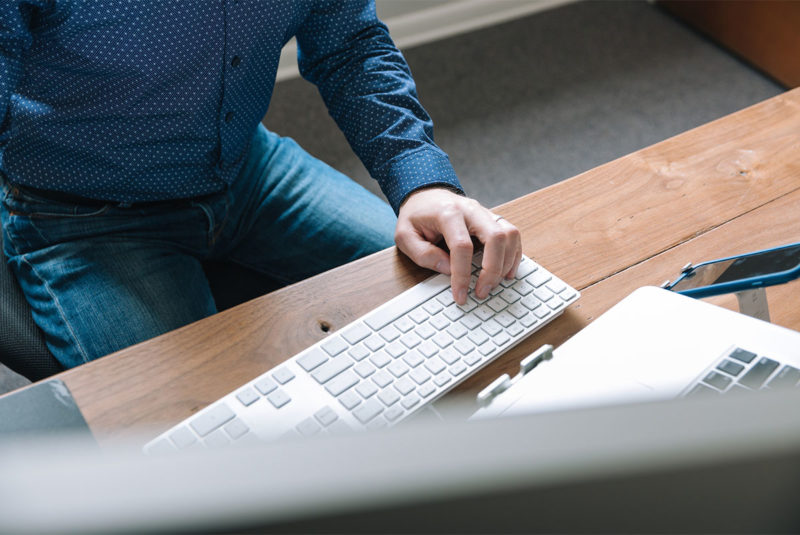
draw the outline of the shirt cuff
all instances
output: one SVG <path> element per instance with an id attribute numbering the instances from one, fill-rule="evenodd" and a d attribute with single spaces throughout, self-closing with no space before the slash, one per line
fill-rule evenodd
<path id="1" fill-rule="evenodd" d="M 446 154 L 435 148 L 425 148 L 410 153 L 387 163 L 387 171 L 384 177 L 379 178 L 379 182 L 390 204 L 396 213 L 405 199 L 416 190 L 433 186 L 440 186 L 445 187 L 463 195 L 464 191 Z"/>

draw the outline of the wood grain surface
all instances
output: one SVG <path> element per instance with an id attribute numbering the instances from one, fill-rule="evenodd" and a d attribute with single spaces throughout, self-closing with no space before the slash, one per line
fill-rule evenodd
<path id="1" fill-rule="evenodd" d="M 495 210 L 522 229 L 525 252 L 582 292 L 582 298 L 562 316 L 458 387 L 457 393 L 473 394 L 501 373 L 514 371 L 520 359 L 543 343 L 560 344 L 640 285 L 657 285 L 674 276 L 684 264 L 800 240 L 800 90 L 795 90 L 639 151 L 555 185 L 500 206 Z M 152 437 L 306 347 L 334 331 L 429 275 L 392 248 L 252 301 L 157 338 L 61 374 L 101 443 L 113 443 L 146 427 Z M 769 289 L 771 312 L 776 323 L 800 330 L 800 311 L 796 305 L 797 283 Z"/>

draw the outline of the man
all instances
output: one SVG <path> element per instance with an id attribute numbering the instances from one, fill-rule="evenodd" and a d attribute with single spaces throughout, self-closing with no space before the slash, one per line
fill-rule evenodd
<path id="1" fill-rule="evenodd" d="M 287 284 L 391 245 L 393 232 L 398 247 L 419 265 L 451 275 L 455 301 L 465 303 L 474 237 L 484 244 L 484 261 L 475 291 L 479 298 L 516 270 L 522 252 L 518 230 L 464 195 L 447 157 L 433 142 L 431 120 L 418 102 L 411 74 L 368 0 L 312 1 L 263 0 L 161 1 L 6 0 L 0 4 L 0 159 L 4 190 L 1 215 L 5 253 L 56 358 L 69 368 L 212 314 L 217 310 L 200 262 L 215 259 L 237 263 Z M 390 207 L 304 151 L 292 141 L 266 131 L 259 123 L 268 108 L 281 47 L 296 35 L 301 73 L 318 87 L 328 109 L 390 201 Z"/>

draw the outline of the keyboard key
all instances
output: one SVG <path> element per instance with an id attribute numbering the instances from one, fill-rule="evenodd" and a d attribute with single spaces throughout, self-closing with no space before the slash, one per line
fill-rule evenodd
<path id="1" fill-rule="evenodd" d="M 524 298 L 519 302 L 529 310 L 533 311 L 541 306 L 541 302 L 533 295 L 529 295 Z"/>
<path id="2" fill-rule="evenodd" d="M 400 394 L 392 389 L 386 389 L 379 393 L 377 397 L 382 403 L 388 407 L 396 403 L 400 400 Z"/>
<path id="3" fill-rule="evenodd" d="M 423 341 L 413 332 L 411 332 L 406 334 L 401 338 L 401 342 L 409 349 L 413 349 Z"/>
<path id="4" fill-rule="evenodd" d="M 297 358 L 296 362 L 306 371 L 309 372 L 328 360 L 328 356 L 318 348 L 313 348 L 303 355 Z"/>
<path id="5" fill-rule="evenodd" d="M 306 436 L 311 436 L 315 435 L 321 431 L 322 429 L 321 425 L 312 417 L 308 417 L 298 424 L 295 428 L 301 435 Z"/>
<path id="6" fill-rule="evenodd" d="M 351 369 L 338 375 L 326 384 L 326 389 L 332 396 L 338 396 L 359 382 L 359 378 Z"/>
<path id="7" fill-rule="evenodd" d="M 457 305 L 462 312 L 467 313 L 475 309 L 479 304 L 469 295 L 466 302 L 464 305 Z"/>
<path id="8" fill-rule="evenodd" d="M 426 312 L 421 308 L 416 309 L 409 314 L 409 318 L 418 324 L 425 322 L 429 317 L 428 313 Z"/>
<path id="9" fill-rule="evenodd" d="M 409 351 L 402 359 L 410 368 L 414 368 L 418 366 L 423 363 L 425 359 L 421 355 L 415 351 Z"/>
<path id="10" fill-rule="evenodd" d="M 545 288 L 539 288 L 534 291 L 534 295 L 539 301 L 544 302 L 548 301 L 554 297 L 553 293 Z"/>
<path id="11" fill-rule="evenodd" d="M 426 342 L 420 346 L 418 350 L 420 354 L 421 354 L 426 358 L 430 358 L 434 355 L 439 352 L 439 347 L 430 342 Z M 447 344 L 441 347 L 447 347 Z M 452 343 L 452 340 L 449 342 Z"/>
<path id="12" fill-rule="evenodd" d="M 339 403 L 347 409 L 351 410 L 360 404 L 362 400 L 358 394 L 353 390 L 349 390 L 345 392 L 345 393 L 338 397 Z"/>
<path id="13" fill-rule="evenodd" d="M 454 351 L 448 351 L 443 351 L 439 356 L 446 364 L 451 365 L 460 360 L 461 356 L 460 354 Z"/>
<path id="14" fill-rule="evenodd" d="M 497 296 L 505 289 L 501 286 L 496 286 L 490 290 L 489 295 L 493 296 Z"/>
<path id="15" fill-rule="evenodd" d="M 436 391 L 436 387 L 430 382 L 423 385 L 419 388 L 417 392 L 422 398 L 427 398 Z"/>
<path id="16" fill-rule="evenodd" d="M 514 323 L 517 321 L 508 311 L 504 311 L 503 313 L 497 314 L 493 320 L 500 324 L 505 330 Z"/>
<path id="17" fill-rule="evenodd" d="M 454 344 L 453 348 L 461 354 L 465 355 L 469 353 L 474 350 L 475 345 L 469 339 L 463 339 L 458 341 L 458 342 Z"/>
<path id="18" fill-rule="evenodd" d="M 774 388 L 780 388 L 793 387 L 797 385 L 798 381 L 800 381 L 800 370 L 789 365 L 785 365 L 768 384 L 769 387 Z"/>
<path id="19" fill-rule="evenodd" d="M 465 357 L 464 356 L 464 361 L 467 365 L 472 366 L 476 364 L 481 361 L 481 356 L 479 352 L 474 352 L 469 355 Z"/>
<path id="20" fill-rule="evenodd" d="M 379 331 L 380 336 L 387 342 L 391 342 L 395 340 L 401 336 L 401 332 L 393 325 L 389 325 Z"/>
<path id="21" fill-rule="evenodd" d="M 243 389 L 236 394 L 237 399 L 245 406 L 249 406 L 260 398 L 259 394 L 256 391 L 249 387 Z"/>
<path id="22" fill-rule="evenodd" d="M 394 378 L 390 374 L 385 371 L 381 370 L 375 374 L 372 378 L 372 380 L 375 384 L 381 388 L 385 388 L 393 382 Z"/>
<path id="23" fill-rule="evenodd" d="M 365 325 L 361 323 L 357 323 L 357 324 L 351 327 L 342 333 L 342 337 L 351 345 L 354 345 L 364 339 L 371 334 L 371 330 Z"/>
<path id="24" fill-rule="evenodd" d="M 332 357 L 334 357 L 348 348 L 348 344 L 342 339 L 338 336 L 334 335 L 334 337 L 327 341 L 321 344 L 322 349 Z"/>
<path id="25" fill-rule="evenodd" d="M 414 380 L 417 384 L 422 385 L 430 379 L 430 374 L 428 370 L 424 367 L 419 367 L 414 369 L 409 373 L 409 377 Z"/>
<path id="26" fill-rule="evenodd" d="M 435 297 L 445 307 L 450 305 L 454 303 L 454 299 L 452 293 L 452 292 L 449 288 L 442 292 Z"/>
<path id="27" fill-rule="evenodd" d="M 234 440 L 237 440 L 249 432 L 250 428 L 240 419 L 237 418 L 225 425 L 225 427 L 223 428 L 230 438 Z"/>
<path id="28" fill-rule="evenodd" d="M 353 411 L 353 415 L 357 418 L 360 423 L 366 424 L 380 414 L 385 409 L 376 400 L 372 399 L 367 401 Z"/>
<path id="29" fill-rule="evenodd" d="M 522 296 L 526 296 L 531 293 L 535 289 L 532 285 L 523 280 L 520 280 L 511 288 Z"/>
<path id="30" fill-rule="evenodd" d="M 345 355 L 341 355 L 322 365 L 310 374 L 319 383 L 323 385 L 353 365 L 352 359 Z"/>
<path id="31" fill-rule="evenodd" d="M 409 371 L 409 367 L 401 361 L 393 361 L 386 369 L 394 376 L 398 378 L 401 377 Z"/>
<path id="32" fill-rule="evenodd" d="M 479 320 L 478 325 L 482 322 L 487 320 L 494 316 L 495 312 L 488 305 L 484 305 L 477 308 L 473 312 L 478 319 Z M 469 327 L 465 322 L 465 326 Z"/>
<path id="33" fill-rule="evenodd" d="M 422 307 L 430 316 L 434 315 L 443 310 L 443 305 L 436 300 L 431 300 L 423 305 Z"/>
<path id="34" fill-rule="evenodd" d="M 423 339 L 426 340 L 437 334 L 437 331 L 430 325 L 426 323 L 419 326 L 414 332 Z"/>
<path id="35" fill-rule="evenodd" d="M 272 376 L 279 384 L 283 385 L 295 378 L 295 374 L 291 370 L 286 367 L 281 367 L 272 374 Z"/>
<path id="36" fill-rule="evenodd" d="M 531 276 L 527 278 L 527 281 L 534 286 L 538 288 L 551 280 L 551 275 L 542 270 L 539 270 Z"/>
<path id="37" fill-rule="evenodd" d="M 377 386 L 373 382 L 369 381 L 364 381 L 359 383 L 355 390 L 362 398 L 366 399 L 376 394 L 379 390 Z"/>
<path id="38" fill-rule="evenodd" d="M 511 289 L 504 289 L 499 295 L 503 300 L 510 304 L 513 304 L 521 299 L 521 295 L 515 291 Z"/>
<path id="39" fill-rule="evenodd" d="M 488 356 L 495 351 L 496 345 L 492 341 L 488 341 L 478 347 L 478 352 L 484 356 Z"/>
<path id="40" fill-rule="evenodd" d="M 355 366 L 354 369 L 359 376 L 363 378 L 366 378 L 375 373 L 376 369 L 374 365 L 367 361 L 362 361 Z"/>
<path id="41" fill-rule="evenodd" d="M 551 314 L 551 311 L 549 310 L 545 307 L 540 307 L 533 311 L 534 315 L 540 319 L 543 319 Z"/>
<path id="42" fill-rule="evenodd" d="M 484 324 L 481 328 L 490 336 L 494 336 L 498 334 L 502 331 L 502 327 L 495 319 L 491 319 Z M 469 335 L 471 340 L 476 343 L 483 343 L 477 341 Z"/>
<path id="43" fill-rule="evenodd" d="M 330 407 L 326 406 L 314 413 L 314 417 L 325 427 L 329 426 L 338 419 L 338 416 L 334 410 Z"/>
<path id="44" fill-rule="evenodd" d="M 356 361 L 361 361 L 372 353 L 363 345 L 359 345 L 352 348 L 348 351 L 348 355 Z"/>
<path id="45" fill-rule="evenodd" d="M 731 384 L 732 380 L 730 377 L 721 374 L 716 372 L 712 371 L 703 379 L 704 382 L 722 391 L 723 391 Z"/>
<path id="46" fill-rule="evenodd" d="M 553 278 L 546 286 L 549 290 L 556 294 L 559 294 L 567 288 L 565 284 L 561 281 L 555 278 Z"/>
<path id="47" fill-rule="evenodd" d="M 379 336 L 375 334 L 366 339 L 365 344 L 369 350 L 373 352 L 377 351 L 382 348 L 385 344 L 384 340 Z"/>
<path id="48" fill-rule="evenodd" d="M 263 377 L 255 382 L 254 385 L 259 392 L 263 395 L 267 395 L 273 391 L 277 388 L 277 383 L 272 379 L 268 377 Z"/>
<path id="49" fill-rule="evenodd" d="M 413 407 L 419 404 L 420 398 L 416 394 L 412 394 L 412 395 L 405 398 L 401 401 L 401 405 L 407 410 L 409 410 Z"/>
<path id="50" fill-rule="evenodd" d="M 454 376 L 458 376 L 464 373 L 467 369 L 466 365 L 462 362 L 458 362 L 449 368 L 450 373 Z"/>
<path id="51" fill-rule="evenodd" d="M 197 442 L 197 437 L 187 426 L 182 426 L 168 435 L 169 437 L 178 449 L 184 449 Z"/>
<path id="52" fill-rule="evenodd" d="M 394 327 L 398 329 L 400 332 L 405 333 L 414 328 L 415 326 L 415 322 L 411 320 L 408 316 L 404 316 L 393 323 Z"/>
<path id="53" fill-rule="evenodd" d="M 204 437 L 213 431 L 234 418 L 236 414 L 224 403 L 219 403 L 208 411 L 199 415 L 190 422 L 190 426 L 199 436 Z"/>
<path id="54" fill-rule="evenodd" d="M 459 323 L 455 323 L 447 329 L 447 333 L 454 339 L 459 339 L 466 335 L 470 331 L 463 324 Z"/>
<path id="55" fill-rule="evenodd" d="M 452 379 L 450 375 L 449 375 L 447 371 L 444 371 L 434 379 L 434 383 L 438 386 L 441 387 L 445 385 L 451 381 Z"/>
<path id="56" fill-rule="evenodd" d="M 465 313 L 455 304 L 454 304 L 447 307 L 444 311 L 445 316 L 452 321 L 456 321 L 463 317 Z"/>
<path id="57" fill-rule="evenodd" d="M 738 376 L 744 369 L 743 365 L 727 359 L 721 363 L 717 367 L 717 369 L 734 376 Z"/>
<path id="58" fill-rule="evenodd" d="M 477 330 L 470 333 L 467 338 L 475 345 L 481 345 L 490 338 L 487 333 L 482 330 Z"/>
<path id="59" fill-rule="evenodd" d="M 402 378 L 395 382 L 393 386 L 401 395 L 406 396 L 411 392 L 415 390 L 416 386 L 414 382 L 407 376 Z"/>
<path id="60" fill-rule="evenodd" d="M 756 354 L 742 349 L 737 347 L 729 356 L 730 357 L 745 363 L 750 363 L 756 356 Z"/>
<path id="61" fill-rule="evenodd" d="M 387 355 L 384 351 L 380 351 L 382 352 L 375 353 L 369 360 L 372 364 L 378 368 L 382 368 L 390 363 L 392 360 L 389 355 Z"/>
<path id="62" fill-rule="evenodd" d="M 430 319 L 430 324 L 436 329 L 440 331 L 446 329 L 451 324 L 449 320 L 443 315 L 437 315 Z"/>
<path id="63" fill-rule="evenodd" d="M 502 346 L 511 341 L 511 337 L 505 332 L 501 332 L 492 338 L 492 342 L 498 347 Z"/>
<path id="64" fill-rule="evenodd" d="M 439 357 L 434 357 L 427 361 L 424 367 L 429 370 L 433 374 L 438 374 L 442 372 L 446 367 L 445 365 Z"/>
<path id="65" fill-rule="evenodd" d="M 486 304 L 490 309 L 496 313 L 505 310 L 509 305 L 505 300 L 500 297 L 495 297 L 487 302 Z"/>
<path id="66" fill-rule="evenodd" d="M 475 315 L 475 310 L 471 313 L 466 315 L 460 319 L 457 325 L 461 325 L 465 327 L 469 331 L 476 329 L 481 324 L 481 320 Z M 493 313 L 490 314 L 493 315 Z"/>
<path id="67" fill-rule="evenodd" d="M 396 405 L 386 410 L 384 416 L 388 421 L 392 422 L 396 420 L 402 416 L 405 412 L 400 405 Z"/>
<path id="68" fill-rule="evenodd" d="M 397 358 L 401 356 L 406 353 L 406 348 L 400 343 L 395 343 L 387 346 L 386 352 L 393 358 Z"/>
<path id="69" fill-rule="evenodd" d="M 520 263 L 518 267 L 517 271 L 515 275 L 517 279 L 522 279 L 526 277 L 532 273 L 537 269 L 537 265 L 532 261 L 528 259 L 523 259 Z"/>
<path id="70" fill-rule="evenodd" d="M 766 357 L 762 357 L 758 361 L 750 370 L 744 374 L 738 382 L 742 385 L 755 390 L 759 389 L 776 368 L 778 367 L 779 363 Z"/>
<path id="71" fill-rule="evenodd" d="M 539 321 L 537 317 L 533 314 L 529 314 L 529 315 L 519 320 L 522 325 L 527 328 L 531 327 Z"/>
<path id="72" fill-rule="evenodd" d="M 290 396 L 285 392 L 281 390 L 277 390 L 268 396 L 267 398 L 272 405 L 277 409 L 281 408 L 290 402 L 291 400 Z"/>

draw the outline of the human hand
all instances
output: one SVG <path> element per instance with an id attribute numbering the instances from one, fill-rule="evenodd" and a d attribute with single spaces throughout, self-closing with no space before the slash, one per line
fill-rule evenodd
<path id="1" fill-rule="evenodd" d="M 484 247 L 481 270 L 475 288 L 475 295 L 481 299 L 487 297 L 491 289 L 497 286 L 503 278 L 510 279 L 514 277 L 520 262 L 522 253 L 520 232 L 516 227 L 500 216 L 494 214 L 475 200 L 463 197 L 447 189 L 433 187 L 416 191 L 409 196 L 400 207 L 395 234 L 397 247 L 419 265 L 450 276 L 454 299 L 459 304 L 465 304 L 471 278 L 473 249 L 473 235 Z M 443 238 L 449 253 L 437 245 Z"/>

